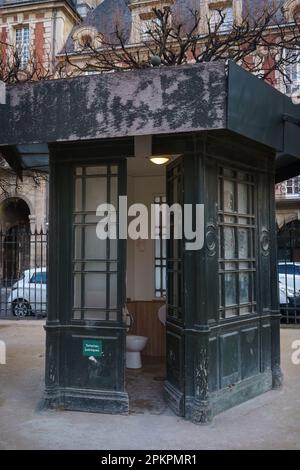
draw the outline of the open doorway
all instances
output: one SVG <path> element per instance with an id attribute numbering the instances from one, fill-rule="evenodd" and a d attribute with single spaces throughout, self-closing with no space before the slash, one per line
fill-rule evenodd
<path id="1" fill-rule="evenodd" d="M 160 235 L 159 239 L 135 240 L 128 238 L 127 244 L 126 305 L 130 320 L 126 339 L 127 361 L 126 374 L 126 387 L 129 397 L 129 408 L 131 413 L 139 413 L 162 414 L 170 411 L 164 399 L 164 384 L 166 376 L 166 328 L 165 324 L 166 298 L 166 240 L 162 239 L 163 227 L 162 217 L 158 219 L 156 229 Z M 144 157 L 138 155 L 133 159 L 128 159 L 127 184 L 128 206 L 139 203 L 146 206 L 151 215 L 151 205 L 166 202 L 166 166 L 154 164 Z M 128 361 L 128 355 L 132 354 L 132 349 L 141 349 L 141 365 Z"/>
<path id="2" fill-rule="evenodd" d="M 2 269 L 0 274 L 2 282 L 6 285 L 11 285 L 17 280 L 22 272 L 29 267 L 30 261 L 30 221 L 29 223 L 30 210 L 26 202 L 22 198 L 13 197 L 4 200 L 0 206 L 0 225 L 1 235 L 3 239 L 2 248 Z"/>

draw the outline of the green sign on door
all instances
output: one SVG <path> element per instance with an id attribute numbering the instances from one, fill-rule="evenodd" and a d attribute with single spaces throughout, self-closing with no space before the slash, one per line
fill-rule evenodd
<path id="1" fill-rule="evenodd" d="M 102 356 L 102 340 L 83 340 L 83 356 L 93 356 L 98 357 Z"/>

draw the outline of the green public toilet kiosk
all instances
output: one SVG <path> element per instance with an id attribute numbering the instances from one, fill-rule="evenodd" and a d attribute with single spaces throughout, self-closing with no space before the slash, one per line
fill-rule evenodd
<path id="1" fill-rule="evenodd" d="M 45 405 L 52 408 L 107 413 L 128 413 L 130 405 L 125 380 L 126 325 L 124 319 L 124 307 L 126 303 L 126 241 L 116 218 L 116 238 L 96 239 L 97 207 L 103 203 L 113 204 L 120 211 L 119 197 L 128 195 L 127 166 L 129 161 L 134 165 L 136 141 L 146 136 L 152 143 L 152 155 L 177 155 L 166 167 L 166 196 L 168 204 L 204 204 L 204 245 L 197 251 L 186 250 L 186 239 L 167 239 L 167 295 L 165 399 L 175 413 L 196 423 L 205 423 L 224 410 L 281 385 L 280 352 L 280 317 L 278 305 L 274 184 L 279 181 L 300 173 L 299 157 L 300 141 L 300 111 L 288 98 L 232 63 L 214 62 L 205 64 L 86 76 L 69 79 L 6 86 L 0 106 L 0 150 L 19 176 L 25 168 L 49 169 L 50 183 L 48 316 L 46 326 L 46 372 Z"/>

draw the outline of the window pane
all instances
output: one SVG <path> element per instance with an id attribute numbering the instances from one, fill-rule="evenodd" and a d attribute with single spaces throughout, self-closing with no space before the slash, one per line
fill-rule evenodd
<path id="1" fill-rule="evenodd" d="M 110 253 L 110 260 L 117 260 L 117 240 L 111 239 L 110 241 L 109 239 Z"/>
<path id="2" fill-rule="evenodd" d="M 94 273 L 90 274 L 85 274 L 85 299 L 84 308 L 106 308 L 106 275 L 98 273 Z"/>
<path id="3" fill-rule="evenodd" d="M 235 239 L 235 229 L 230 227 L 225 227 L 224 230 L 224 241 L 225 255 L 225 259 L 234 259 L 235 257 L 235 244 L 236 246 Z"/>
<path id="4" fill-rule="evenodd" d="M 109 305 L 111 309 L 117 308 L 117 275 L 115 274 L 111 274 L 110 277 L 110 305 Z"/>
<path id="5" fill-rule="evenodd" d="M 96 226 L 88 226 L 84 228 L 85 238 L 84 242 L 85 248 L 85 259 L 95 259 L 93 260 L 102 259 L 106 259 L 106 251 L 107 241 L 99 239 L 96 234 Z"/>
<path id="6" fill-rule="evenodd" d="M 118 240 L 101 240 L 97 237 L 96 228 L 100 218 L 96 216 L 96 210 L 99 204 L 107 202 L 107 189 L 110 185 L 110 196 L 117 203 L 118 189 L 118 181 L 116 176 L 111 177 L 106 165 L 101 166 L 79 167 L 75 170 L 74 179 L 75 196 L 74 201 L 74 211 L 81 211 L 80 215 L 75 213 L 73 218 L 74 236 L 73 281 L 74 290 L 73 319 L 96 320 L 100 321 L 117 319 L 117 305 L 118 301 L 117 282 L 117 252 Z M 117 167 L 113 170 L 117 173 Z M 115 310 L 110 313 L 110 309 Z"/>
<path id="7" fill-rule="evenodd" d="M 238 184 L 238 212 L 242 214 L 247 214 L 248 212 L 248 186 L 244 184 Z"/>
<path id="8" fill-rule="evenodd" d="M 228 306 L 236 305 L 237 304 L 236 279 L 236 274 L 229 273 L 225 273 L 225 305 Z"/>
<path id="9" fill-rule="evenodd" d="M 234 210 L 235 203 L 234 190 L 234 182 L 226 180 L 224 180 L 224 211 L 227 212 L 233 212 Z"/>
<path id="10" fill-rule="evenodd" d="M 241 304 L 245 303 L 249 303 L 250 297 L 249 292 L 250 294 L 250 286 L 249 277 L 249 273 L 241 273 L 239 276 L 239 280 L 240 298 L 240 302 Z"/>
<path id="11" fill-rule="evenodd" d="M 249 250 L 248 233 L 249 233 L 248 229 L 240 229 L 238 230 L 239 236 L 239 257 L 240 259 L 244 259 L 249 257 Z"/>
<path id="12" fill-rule="evenodd" d="M 232 170 L 222 168 L 218 174 L 233 180 L 223 179 L 219 175 L 219 201 L 224 201 L 224 207 L 219 209 L 219 227 L 221 250 L 220 248 L 219 269 L 220 276 L 219 297 L 219 304 L 220 318 L 226 318 L 255 311 L 255 298 L 253 298 L 255 291 L 255 275 L 256 261 L 252 260 L 255 255 L 255 217 L 253 203 L 254 197 L 254 191 L 252 183 L 254 182 L 254 176 L 243 172 L 236 172 Z M 238 214 L 228 214 L 228 212 L 237 212 Z M 245 304 L 253 304 L 246 307 Z"/>
<path id="13" fill-rule="evenodd" d="M 81 274 L 75 274 L 74 277 L 74 307 L 76 308 L 80 308 L 82 307 L 81 302 Z"/>
<path id="14" fill-rule="evenodd" d="M 86 174 L 89 175 L 95 175 L 106 174 L 107 172 L 107 167 L 105 166 L 97 166 L 95 167 L 86 167 Z"/>
<path id="15" fill-rule="evenodd" d="M 105 262 L 99 262 L 91 261 L 89 262 L 85 262 L 84 265 L 84 271 L 106 271 L 107 267 L 107 263 Z"/>
<path id="16" fill-rule="evenodd" d="M 99 205 L 107 202 L 107 182 L 106 178 L 100 178 L 94 177 L 96 178 L 86 178 L 86 193 L 85 198 L 86 196 L 85 211 L 92 211 L 96 212 L 96 210 Z"/>
<path id="17" fill-rule="evenodd" d="M 110 202 L 115 208 L 117 212 L 118 208 L 118 182 L 117 177 L 112 177 L 111 180 L 111 185 L 110 192 L 111 190 L 110 198 Z"/>
<path id="18" fill-rule="evenodd" d="M 82 257 L 82 227 L 75 227 L 75 232 L 74 249 L 74 253 L 75 259 L 81 259 Z"/>
<path id="19" fill-rule="evenodd" d="M 106 313 L 105 311 L 97 310 L 86 310 L 84 313 L 84 320 L 90 320 L 105 321 L 106 319 Z"/>
<path id="20" fill-rule="evenodd" d="M 75 211 L 82 211 L 82 179 L 78 179 L 80 178 L 76 179 L 75 192 Z"/>

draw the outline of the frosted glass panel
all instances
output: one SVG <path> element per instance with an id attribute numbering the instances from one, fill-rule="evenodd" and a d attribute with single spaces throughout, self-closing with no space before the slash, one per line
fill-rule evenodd
<path id="1" fill-rule="evenodd" d="M 97 238 L 96 231 L 96 226 L 86 226 L 85 229 L 85 259 L 92 259 L 96 260 L 99 259 L 106 259 L 106 252 L 107 240 L 101 240 Z"/>
<path id="2" fill-rule="evenodd" d="M 225 227 L 224 230 L 224 245 L 225 259 L 234 259 L 235 257 L 235 229 L 230 227 Z"/>
<path id="3" fill-rule="evenodd" d="M 116 321 L 117 319 L 117 312 L 110 312 L 109 315 L 109 320 L 112 321 Z"/>
<path id="4" fill-rule="evenodd" d="M 110 245 L 110 259 L 117 259 L 117 240 L 111 240 L 109 241 Z"/>
<path id="5" fill-rule="evenodd" d="M 82 211 L 82 179 L 80 178 L 81 179 L 76 179 L 75 188 L 75 211 Z"/>
<path id="6" fill-rule="evenodd" d="M 81 215 L 76 215 L 74 220 L 75 224 L 79 224 L 83 223 L 83 217 L 85 216 Z"/>
<path id="7" fill-rule="evenodd" d="M 74 232 L 75 232 L 74 247 L 74 254 L 76 259 L 81 259 L 82 257 L 82 227 L 75 227 Z"/>
<path id="8" fill-rule="evenodd" d="M 106 313 L 105 311 L 97 310 L 89 310 L 84 312 L 84 319 L 87 320 L 92 320 L 105 321 L 106 319 Z"/>
<path id="9" fill-rule="evenodd" d="M 156 271 L 155 273 L 155 277 L 156 287 L 155 285 L 156 290 L 159 290 L 161 283 L 161 272 L 160 268 L 156 268 L 155 271 Z"/>
<path id="10" fill-rule="evenodd" d="M 254 177 L 246 172 L 221 168 L 219 180 L 219 202 L 225 201 L 219 212 L 219 223 L 220 243 L 219 266 L 220 280 L 219 293 L 220 317 L 223 318 L 255 312 L 256 304 L 255 292 L 256 260 L 255 246 L 256 226 L 255 213 L 253 213 L 253 202 L 255 195 Z M 250 307 L 245 305 L 250 303 Z"/>
<path id="11" fill-rule="evenodd" d="M 248 229 L 240 229 L 238 230 L 239 236 L 239 257 L 240 259 L 244 259 L 249 257 L 249 244 L 248 233 L 249 235 Z"/>
<path id="12" fill-rule="evenodd" d="M 163 290 L 166 290 L 166 268 L 163 268 L 162 272 L 163 272 L 162 286 Z"/>
<path id="13" fill-rule="evenodd" d="M 101 219 L 100 217 L 96 215 L 96 213 L 94 214 L 89 214 L 85 216 L 85 223 L 92 223 L 97 224 Z"/>
<path id="14" fill-rule="evenodd" d="M 110 276 L 110 308 L 115 309 L 113 308 L 117 308 L 117 275 L 115 274 L 111 275 Z"/>
<path id="15" fill-rule="evenodd" d="M 236 274 L 226 273 L 225 276 L 225 305 L 228 306 L 234 305 L 237 303 L 236 282 Z"/>
<path id="16" fill-rule="evenodd" d="M 234 182 L 226 180 L 224 180 L 224 211 L 227 212 L 233 212 L 235 207 L 234 185 Z"/>
<path id="17" fill-rule="evenodd" d="M 75 274 L 74 277 L 74 307 L 77 308 L 81 308 L 81 274 Z"/>
<path id="18" fill-rule="evenodd" d="M 85 303 L 84 307 L 89 308 L 106 308 L 106 274 L 93 273 L 91 274 L 85 274 Z"/>
<path id="19" fill-rule="evenodd" d="M 240 303 L 248 303 L 249 301 L 249 288 L 250 290 L 249 274 L 247 273 L 241 273 L 239 276 L 240 299 Z"/>
<path id="20" fill-rule="evenodd" d="M 109 202 L 107 200 L 107 178 L 100 178 L 94 177 L 96 178 L 86 178 L 86 189 L 85 193 L 86 198 L 85 203 L 85 210 L 92 211 L 96 212 L 98 205 Z"/>
<path id="21" fill-rule="evenodd" d="M 243 214 L 247 214 L 248 212 L 248 186 L 244 184 L 238 184 L 238 209 L 239 213 Z"/>
<path id="22" fill-rule="evenodd" d="M 95 175 L 106 174 L 107 172 L 107 167 L 105 166 L 98 166 L 94 167 L 86 167 L 86 175 Z"/>
<path id="23" fill-rule="evenodd" d="M 106 262 L 94 262 L 90 261 L 92 262 L 86 262 L 85 265 L 85 271 L 106 271 L 106 266 L 107 266 Z"/>
<path id="24" fill-rule="evenodd" d="M 157 258 L 160 258 L 161 256 L 160 250 L 161 244 L 159 239 L 156 239 L 155 242 L 155 254 Z"/>
<path id="25" fill-rule="evenodd" d="M 95 214 L 99 204 L 110 203 L 117 207 L 118 199 L 118 166 L 102 165 L 83 166 L 76 168 L 74 175 L 74 192 L 73 241 L 74 245 L 73 252 L 73 318 L 79 320 L 91 320 L 96 321 L 117 320 L 118 288 L 118 269 L 117 254 L 118 240 L 101 240 L 97 237 L 96 228 L 100 218 Z"/>
<path id="26" fill-rule="evenodd" d="M 118 210 L 118 181 L 117 177 L 112 177 L 111 180 L 111 189 L 110 187 L 111 193 L 111 199 L 110 201 L 113 206 L 114 204 L 115 209 Z"/>

